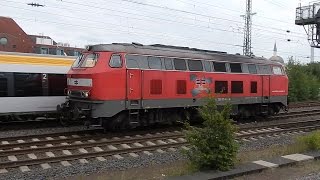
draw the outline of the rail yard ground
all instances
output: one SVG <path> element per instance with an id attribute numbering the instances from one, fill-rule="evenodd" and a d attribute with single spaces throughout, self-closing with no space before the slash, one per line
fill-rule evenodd
<path id="1" fill-rule="evenodd" d="M 46 128 L 15 130 L 2 131 L 0 134 L 1 139 L 0 166 L 0 179 L 90 179 L 165 179 L 169 177 L 193 173 L 195 170 L 190 168 L 188 160 L 181 151 L 188 149 L 187 145 L 176 129 L 161 129 L 150 131 L 129 132 L 122 137 L 121 134 L 114 134 L 102 135 L 98 130 L 93 134 L 91 130 L 86 133 L 84 127 L 80 126 L 63 128 Z M 292 109 L 288 115 L 281 114 L 277 117 L 261 123 L 254 122 L 250 123 L 238 124 L 240 131 L 237 137 L 241 145 L 238 156 L 238 165 L 249 161 L 268 158 L 293 153 L 298 153 L 303 152 L 303 148 L 295 146 L 295 141 L 296 137 L 306 134 L 316 128 L 318 128 L 320 116 L 316 109 L 319 108 L 316 104 L 314 107 L 307 107 Z M 301 175 L 307 175 L 311 172 L 301 171 Z M 290 121 L 290 126 L 286 125 Z M 292 113 L 290 119 L 288 116 Z"/>

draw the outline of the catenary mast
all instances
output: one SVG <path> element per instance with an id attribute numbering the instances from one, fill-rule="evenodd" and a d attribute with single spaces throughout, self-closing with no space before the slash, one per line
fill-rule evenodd
<path id="1" fill-rule="evenodd" d="M 253 56 L 251 44 L 252 28 L 252 16 L 256 14 L 257 13 L 252 13 L 252 0 L 246 0 L 246 14 L 241 16 L 244 17 L 245 22 L 244 33 L 243 51 L 243 55 L 249 56 Z"/>

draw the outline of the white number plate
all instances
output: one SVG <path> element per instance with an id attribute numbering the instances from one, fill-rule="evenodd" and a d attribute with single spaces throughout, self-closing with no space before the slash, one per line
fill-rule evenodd
<path id="1" fill-rule="evenodd" d="M 68 85 L 71 86 L 81 86 L 88 87 L 92 87 L 92 79 L 75 78 L 68 78 Z"/>

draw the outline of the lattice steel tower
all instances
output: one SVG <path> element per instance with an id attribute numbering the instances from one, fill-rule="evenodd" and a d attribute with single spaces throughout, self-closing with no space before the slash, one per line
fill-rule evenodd
<path id="1" fill-rule="evenodd" d="M 256 14 L 257 13 L 252 13 L 252 0 L 246 0 L 246 14 L 241 16 L 244 17 L 245 22 L 244 33 L 243 51 L 243 54 L 247 56 L 251 56 L 253 55 L 252 50 L 251 44 L 252 28 L 252 15 Z"/>

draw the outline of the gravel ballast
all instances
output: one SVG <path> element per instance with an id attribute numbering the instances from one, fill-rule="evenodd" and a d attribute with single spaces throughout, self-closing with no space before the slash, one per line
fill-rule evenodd
<path id="1" fill-rule="evenodd" d="M 65 132 L 76 131 L 86 130 L 86 127 L 82 126 L 73 126 L 71 127 L 62 127 L 46 128 L 32 129 L 16 130 L 0 131 L 0 138 L 11 137 L 21 136 L 36 135 L 44 134 L 59 133 Z"/>
<path id="2" fill-rule="evenodd" d="M 155 164 L 163 164 L 177 161 L 186 158 L 180 152 L 176 151 L 177 152 L 155 153 L 149 156 L 144 154 L 139 153 L 139 157 L 135 158 L 133 157 L 129 157 L 126 155 L 124 159 L 118 160 L 114 158 L 106 158 L 106 161 L 100 162 L 94 159 L 89 159 L 89 164 L 80 164 L 79 161 L 69 161 L 73 165 L 68 167 L 64 167 L 57 163 L 53 164 L 51 169 L 44 170 L 39 166 L 31 167 L 32 171 L 28 172 L 22 173 L 17 169 L 3 175 L 0 175 L 0 179 L 12 180 L 23 179 L 37 180 L 48 179 L 48 178 L 53 179 L 59 179 L 71 176 L 78 175 L 86 175 L 94 173 L 98 173 L 107 170 L 124 170 L 130 168 L 143 167 Z"/>
<path id="3" fill-rule="evenodd" d="M 0 175 L 0 179 L 40 179 L 45 179 L 50 178 L 55 179 L 59 179 L 71 176 L 80 175 L 86 175 L 93 174 L 105 171 L 120 170 L 125 170 L 130 168 L 141 167 L 145 167 L 150 165 L 159 164 L 165 164 L 174 162 L 178 160 L 186 160 L 186 157 L 179 151 L 172 152 L 167 150 L 166 149 L 166 153 L 162 153 L 152 152 L 154 154 L 149 156 L 139 152 L 139 157 L 135 158 L 131 157 L 127 155 L 123 155 L 124 159 L 119 160 L 115 158 L 111 157 L 105 157 L 108 161 L 101 162 L 95 159 L 87 159 L 89 162 L 89 164 L 82 164 L 77 161 L 69 161 L 73 165 L 68 167 L 64 167 L 58 163 L 53 163 L 51 169 L 43 170 L 39 165 L 30 167 L 31 171 L 23 173 L 17 169 L 14 170 L 2 175 Z M 294 142 L 294 136 L 281 136 L 277 137 L 263 139 L 259 139 L 258 141 L 253 141 L 241 143 L 240 152 L 243 152 L 257 150 L 267 148 L 273 145 L 286 145 L 290 144 Z"/>
<path id="4" fill-rule="evenodd" d="M 108 161 L 101 162 L 95 159 L 86 159 L 90 162 L 87 164 L 82 164 L 78 161 L 69 161 L 73 165 L 65 168 L 59 163 L 49 164 L 53 167 L 44 171 L 39 165 L 29 167 L 32 171 L 23 173 L 17 168 L 13 169 L 9 169 L 9 172 L 4 174 L 0 174 L 0 179 L 12 180 L 15 179 L 40 179 L 59 179 L 72 176 L 85 175 L 93 174 L 105 171 L 120 170 L 124 170 L 137 167 L 145 167 L 156 164 L 166 164 L 174 162 L 178 160 L 186 160 L 186 157 L 179 151 L 172 152 L 165 149 L 166 153 L 151 152 L 154 154 L 149 156 L 142 153 L 136 158 L 123 155 L 124 159 L 119 160 L 112 157 L 105 157 Z M 265 149 L 271 146 L 278 145 L 283 146 L 288 145 L 293 143 L 296 136 L 303 135 L 299 134 L 297 135 L 289 135 L 285 136 L 281 135 L 277 137 L 258 139 L 257 141 L 241 142 L 240 152 L 252 151 L 256 150 Z M 85 130 L 85 126 L 75 126 L 73 127 L 49 128 L 21 130 L 7 131 L 0 132 L 0 137 L 24 136 L 29 135 L 55 133 L 64 132 Z M 319 117 L 311 117 L 299 118 L 299 120 L 307 119 L 309 120 L 319 118 Z"/>

